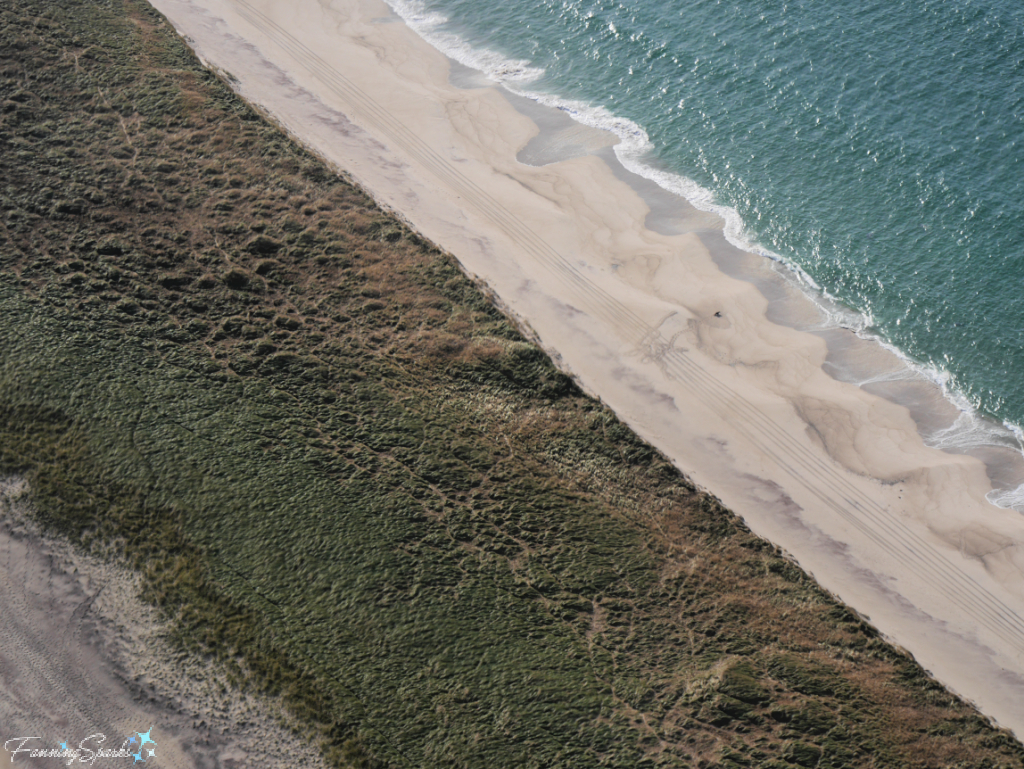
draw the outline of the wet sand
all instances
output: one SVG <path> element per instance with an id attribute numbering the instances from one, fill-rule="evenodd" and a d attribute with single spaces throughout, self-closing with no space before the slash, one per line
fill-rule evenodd
<path id="1" fill-rule="evenodd" d="M 862 614 L 946 684 L 1021 737 L 1024 729 L 1024 518 L 984 499 L 993 488 L 983 460 L 927 447 L 918 428 L 928 408 L 913 409 L 885 397 L 895 384 L 857 385 L 856 366 L 885 369 L 884 350 L 865 348 L 835 332 L 817 332 L 798 304 L 778 301 L 789 289 L 751 256 L 729 250 L 715 218 L 646 190 L 615 165 L 607 141 L 525 106 L 431 48 L 377 0 L 153 0 L 206 62 L 229 74 L 238 92 L 435 242 L 455 255 L 587 390 L 597 395 L 695 481 L 718 496 L 756 532 L 785 549 L 824 586 Z"/>

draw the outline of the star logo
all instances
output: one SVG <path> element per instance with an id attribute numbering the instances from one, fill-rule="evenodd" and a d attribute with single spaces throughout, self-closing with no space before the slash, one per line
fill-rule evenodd
<path id="1" fill-rule="evenodd" d="M 139 751 L 133 754 L 133 763 L 146 762 L 146 758 L 142 757 L 144 752 L 150 757 L 155 757 L 155 750 L 157 743 L 151 737 L 153 727 L 145 733 L 137 732 L 139 747 Z M 132 737 L 129 741 L 132 745 L 136 743 L 136 738 Z M 153 748 L 146 748 L 147 743 L 153 745 Z"/>

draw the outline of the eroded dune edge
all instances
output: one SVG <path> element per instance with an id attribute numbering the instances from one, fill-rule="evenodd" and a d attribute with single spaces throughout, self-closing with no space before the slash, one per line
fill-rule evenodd
<path id="1" fill-rule="evenodd" d="M 280 703 L 331 765 L 670 766 L 862 766 L 1024 765 L 1024 750 L 830 596 L 557 369 L 442 252 L 257 114 L 198 63 L 164 19 L 143 3 L 19 3 L 2 8 L 3 169 L 0 294 L 0 472 L 25 478 L 39 524 L 85 550 L 133 568 L 143 600 L 159 609 L 179 651 L 209 658 L 230 684 Z M 62 739 L 59 693 L 42 691 L 38 732 Z M 342 113 L 321 110 L 321 125 L 374 146 Z M 403 183 L 405 170 L 382 150 L 361 161 Z M 7 686 L 22 663 L 15 647 L 4 645 Z M 441 191 L 430 204 L 463 215 Z M 217 757 L 223 766 L 247 765 L 245 754 Z"/>

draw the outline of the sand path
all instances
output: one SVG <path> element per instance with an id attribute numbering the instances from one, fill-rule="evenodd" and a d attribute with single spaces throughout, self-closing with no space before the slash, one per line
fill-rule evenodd
<path id="1" fill-rule="evenodd" d="M 46 766 L 87 764 L 98 767 L 139 763 L 131 757 L 99 756 L 99 750 L 119 750 L 127 739 L 148 732 L 154 744 L 146 744 L 155 755 L 140 754 L 148 764 L 181 769 L 228 769 L 245 766 L 288 767 L 324 767 L 318 752 L 278 723 L 274 710 L 266 703 L 234 692 L 224 675 L 205 662 L 181 654 L 164 638 L 165 624 L 138 596 L 138 582 L 127 570 L 75 552 L 68 544 L 43 536 L 25 513 L 23 480 L 0 477 L 0 762 L 29 766 L 42 759 L 11 752 L 20 749 L 79 749 L 77 756 L 42 761 Z"/>
<path id="2" fill-rule="evenodd" d="M 673 235 L 647 229 L 648 204 L 601 156 L 586 152 L 538 167 L 518 162 L 518 153 L 538 135 L 538 127 L 495 87 L 456 87 L 447 58 L 428 46 L 377 0 L 153 0 L 206 62 L 229 73 L 241 94 L 266 110 L 295 136 L 341 168 L 490 286 L 508 310 L 526 322 L 559 363 L 700 484 L 716 494 L 757 532 L 786 549 L 827 588 L 859 611 L 945 683 L 1024 737 L 1024 518 L 984 500 L 991 486 L 981 461 L 926 448 L 907 409 L 832 378 L 822 369 L 828 351 L 822 337 L 771 323 L 769 303 L 753 284 L 722 274 L 706 245 L 722 227 L 679 201 Z"/>

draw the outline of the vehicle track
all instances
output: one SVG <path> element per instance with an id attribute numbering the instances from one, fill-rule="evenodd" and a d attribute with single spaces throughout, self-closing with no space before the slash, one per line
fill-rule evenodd
<path id="1" fill-rule="evenodd" d="M 234 0 L 241 16 L 305 68 L 349 108 L 349 117 L 389 143 L 433 176 L 442 187 L 463 198 L 514 245 L 551 270 L 587 303 L 581 309 L 624 334 L 637 348 L 653 351 L 665 374 L 726 422 L 743 421 L 745 435 L 753 446 L 829 510 L 860 532 L 898 564 L 903 564 L 940 591 L 954 607 L 1004 641 L 1019 654 L 1024 654 L 1024 617 L 973 578 L 954 561 L 932 547 L 894 512 L 888 510 L 858 488 L 834 461 L 815 452 L 727 384 L 680 349 L 667 344 L 660 331 L 595 283 L 510 211 L 498 198 L 470 179 L 351 80 L 247 0 Z"/>

